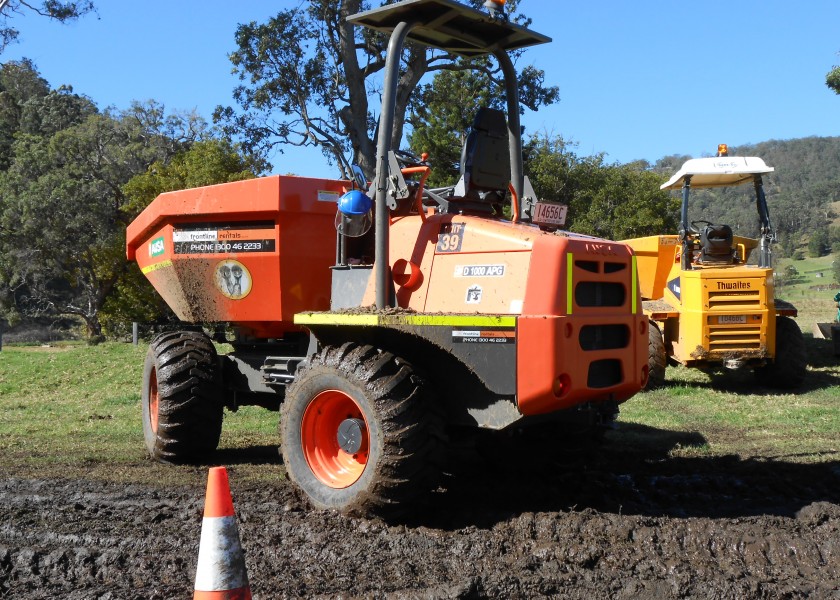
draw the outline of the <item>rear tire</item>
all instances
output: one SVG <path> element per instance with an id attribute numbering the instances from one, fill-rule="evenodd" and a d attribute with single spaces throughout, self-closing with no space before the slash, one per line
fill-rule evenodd
<path id="1" fill-rule="evenodd" d="M 649 333 L 648 356 L 649 376 L 644 390 L 651 390 L 659 388 L 664 385 L 668 359 L 665 348 L 663 336 L 659 328 L 654 321 L 649 321 Z"/>
<path id="2" fill-rule="evenodd" d="M 799 387 L 804 381 L 807 371 L 807 363 L 805 342 L 800 328 L 793 319 L 783 316 L 776 316 L 776 355 L 774 363 L 755 370 L 756 377 L 764 384 L 781 389 L 791 389 Z"/>
<path id="3" fill-rule="evenodd" d="M 293 383 L 288 386 L 282 407 L 280 427 L 282 453 L 288 476 L 308 497 L 315 507 L 359 515 L 375 513 L 392 516 L 405 511 L 412 502 L 433 488 L 440 474 L 444 446 L 442 442 L 442 424 L 424 380 L 416 374 L 410 365 L 398 357 L 370 346 L 346 343 L 340 347 L 327 346 L 312 357 L 308 365 L 301 367 Z M 353 435 L 340 437 L 349 430 Z"/>
<path id="4" fill-rule="evenodd" d="M 218 378 L 217 353 L 210 339 L 202 333 L 190 332 L 169 332 L 157 336 L 151 343 L 144 365 L 142 400 L 144 437 L 147 449 L 152 458 L 167 463 L 200 462 L 216 449 L 220 438 L 223 416 L 223 403 Z"/>

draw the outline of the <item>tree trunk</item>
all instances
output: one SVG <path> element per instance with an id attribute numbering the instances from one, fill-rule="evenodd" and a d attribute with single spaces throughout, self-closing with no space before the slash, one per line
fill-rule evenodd
<path id="1" fill-rule="evenodd" d="M 86 315 L 82 317 L 85 322 L 88 342 L 97 343 L 104 341 L 101 324 L 98 318 L 98 314 L 91 315 Z"/>

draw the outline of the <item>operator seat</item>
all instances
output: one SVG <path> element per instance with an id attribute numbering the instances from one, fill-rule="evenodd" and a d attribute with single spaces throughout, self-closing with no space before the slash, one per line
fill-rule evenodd
<path id="1" fill-rule="evenodd" d="M 492 204 L 503 201 L 510 179 L 510 155 L 507 124 L 504 111 L 483 107 L 477 113 L 463 148 L 460 167 L 461 177 L 454 191 L 454 196 L 462 198 L 467 201 Z"/>
<path id="2" fill-rule="evenodd" d="M 731 227 L 727 225 L 708 224 L 702 229 L 700 237 L 701 245 L 699 260 L 700 264 L 732 264 L 734 260 L 733 247 L 733 233 Z"/>

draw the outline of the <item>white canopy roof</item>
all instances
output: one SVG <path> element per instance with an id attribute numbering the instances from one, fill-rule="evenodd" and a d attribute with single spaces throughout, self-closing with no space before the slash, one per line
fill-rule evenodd
<path id="1" fill-rule="evenodd" d="M 691 176 L 691 188 L 706 187 L 717 187 L 737 185 L 754 180 L 753 176 L 757 174 L 766 174 L 774 171 L 774 167 L 768 167 L 761 158 L 753 157 L 728 157 L 724 156 L 693 159 L 686 161 L 678 172 L 667 182 L 661 185 L 659 189 L 680 189 L 686 177 Z"/>

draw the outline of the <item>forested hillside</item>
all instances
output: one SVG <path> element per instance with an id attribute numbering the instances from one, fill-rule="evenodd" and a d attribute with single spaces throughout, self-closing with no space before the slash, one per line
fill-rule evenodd
<path id="1" fill-rule="evenodd" d="M 772 221 L 777 232 L 782 253 L 789 256 L 798 248 L 807 247 L 815 238 L 822 245 L 821 254 L 828 253 L 833 243 L 840 242 L 840 232 L 833 221 L 838 218 L 836 202 L 840 201 L 840 137 L 810 137 L 790 140 L 772 140 L 755 144 L 730 147 L 730 156 L 758 156 L 776 170 L 763 178 Z M 757 235 L 757 223 L 751 186 L 717 189 L 691 195 L 697 201 L 695 217 L 728 224 L 739 231 L 751 235 Z M 666 178 L 676 172 L 688 156 L 669 156 L 658 160 L 651 169 Z"/>

